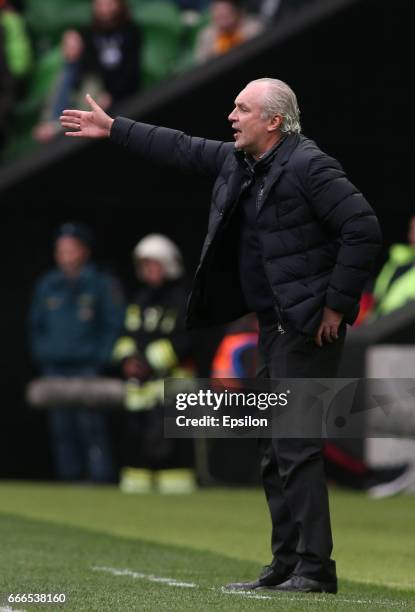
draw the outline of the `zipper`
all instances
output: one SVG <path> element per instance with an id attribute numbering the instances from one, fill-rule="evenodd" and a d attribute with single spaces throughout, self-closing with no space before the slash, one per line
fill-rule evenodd
<path id="1" fill-rule="evenodd" d="M 283 311 L 278 301 L 272 288 L 268 278 L 267 269 L 263 255 L 263 250 L 261 244 L 261 250 L 264 269 L 266 277 L 268 281 L 269 286 L 275 302 L 274 307 L 277 317 L 278 322 L 277 329 L 278 333 L 285 334 L 286 332 L 282 324 L 283 320 Z M 265 177 L 263 177 L 260 184 L 256 199 L 256 213 L 258 213 L 262 200 L 264 192 L 265 184 Z"/>
<path id="2" fill-rule="evenodd" d="M 262 201 L 264 190 L 265 184 L 265 180 L 266 179 L 262 178 L 260 186 L 257 194 L 256 203 L 256 212 L 258 212 Z"/>
<path id="3" fill-rule="evenodd" d="M 281 335 L 286 333 L 286 331 L 283 327 L 280 321 L 277 326 L 277 330 L 280 335 L 281 333 Z"/>
<path id="4" fill-rule="evenodd" d="M 286 330 L 283 326 L 283 321 L 282 310 L 276 298 L 274 293 L 273 293 L 275 301 L 275 307 L 274 307 L 277 317 L 278 321 L 277 328 L 278 333 L 282 334 L 286 334 Z"/>

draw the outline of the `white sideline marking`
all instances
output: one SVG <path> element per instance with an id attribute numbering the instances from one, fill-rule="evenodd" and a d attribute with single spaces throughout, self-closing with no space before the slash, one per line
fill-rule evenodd
<path id="1" fill-rule="evenodd" d="M 173 579 L 174 578 L 161 577 L 150 574 L 146 574 L 141 572 L 137 572 L 127 569 L 119 569 L 110 567 L 100 566 L 93 566 L 91 569 L 95 571 L 107 572 L 115 576 L 127 576 L 136 579 L 140 579 L 147 580 L 151 582 L 164 583 L 170 586 L 188 588 L 193 588 L 198 586 L 195 583 L 189 582 L 184 582 Z"/>
<path id="2" fill-rule="evenodd" d="M 324 598 L 314 596 L 309 599 L 303 598 L 301 600 L 297 597 L 284 597 L 281 592 L 271 596 L 265 595 L 258 595 L 253 591 L 246 591 L 228 590 L 224 587 L 220 589 L 221 593 L 238 595 L 253 599 L 274 599 L 274 601 L 294 601 L 303 603 L 315 603 L 315 602 L 332 604 L 334 600 L 332 598 L 328 599 L 322 599 Z M 407 607 L 408 603 L 404 601 L 374 600 L 358 600 L 339 598 L 337 595 L 335 599 L 336 602 L 365 605 L 370 604 L 376 604 L 380 606 L 396 606 Z"/>
<path id="3" fill-rule="evenodd" d="M 408 607 L 409 602 L 404 601 L 372 600 L 357 600 L 341 598 L 337 596 L 329 599 L 325 599 L 313 596 L 308 599 L 304 597 L 300 599 L 297 597 L 280 597 L 282 596 L 277 594 L 272 597 L 267 597 L 274 599 L 276 602 L 279 601 L 301 602 L 301 604 L 309 603 L 312 604 L 316 602 L 322 603 L 333 604 L 334 602 L 339 603 L 345 603 L 367 605 L 367 604 L 382 606 L 393 606 Z M 308 595 L 313 595 L 309 593 Z"/>
<path id="4" fill-rule="evenodd" d="M 19 610 L 15 608 L 11 608 L 10 606 L 5 606 L 7 607 L 2 606 L 1 608 L 0 606 L 0 612 L 25 612 L 25 610 Z"/>
<path id="5" fill-rule="evenodd" d="M 407 607 L 410 603 L 406 601 L 351 599 L 337 597 L 324 598 L 313 595 L 310 599 L 306 598 L 291 597 L 283 596 L 282 592 L 271 595 L 261 595 L 254 592 L 256 591 L 246 591 L 228 590 L 224 587 L 219 588 L 213 587 L 210 590 L 229 595 L 236 595 L 250 599 L 255 599 L 296 602 L 315 604 L 316 602 L 329 604 L 338 603 L 385 606 L 394 607 L 398 606 L 403 607 Z M 90 569 L 94 571 L 99 571 L 109 573 L 115 576 L 127 576 L 136 579 L 141 579 L 153 582 L 166 584 L 170 586 L 186 588 L 200 588 L 196 583 L 179 581 L 175 579 L 137 572 L 127 569 L 120 569 L 103 566 L 94 566 Z M 26 611 L 9 608 L 0 608 L 0 612 L 24 612 Z"/>
<path id="6" fill-rule="evenodd" d="M 223 586 L 220 590 L 222 593 L 230 595 L 237 595 L 251 599 L 267 599 L 265 600 L 276 599 L 272 596 L 264 595 L 259 595 L 255 593 L 253 592 L 255 591 L 246 591 L 228 590 L 224 587 Z M 215 590 L 217 589 L 212 589 Z"/>

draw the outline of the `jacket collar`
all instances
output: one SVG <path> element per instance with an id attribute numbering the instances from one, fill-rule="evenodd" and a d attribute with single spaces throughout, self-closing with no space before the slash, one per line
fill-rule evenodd
<path id="1" fill-rule="evenodd" d="M 76 283 L 83 282 L 92 277 L 96 271 L 96 265 L 89 261 L 83 266 L 78 276 L 72 279 L 68 278 L 59 267 L 55 268 L 56 278 L 61 282 L 73 284 L 78 284 Z"/>
<path id="2" fill-rule="evenodd" d="M 260 157 L 259 160 L 254 160 L 243 151 L 237 150 L 234 151 L 234 155 L 240 165 L 246 165 L 248 159 L 253 160 L 247 163 L 252 167 L 259 165 L 266 164 L 270 161 L 277 161 L 280 165 L 284 165 L 289 159 L 292 152 L 299 142 L 300 135 L 296 133 L 289 133 L 272 148 Z"/>
<path id="3" fill-rule="evenodd" d="M 262 208 L 272 188 L 279 180 L 284 170 L 285 165 L 289 160 L 293 152 L 297 146 L 300 140 L 300 135 L 296 133 L 289 133 L 286 137 L 282 143 L 281 141 L 281 146 L 277 148 L 275 155 L 265 181 L 265 186 L 259 206 L 258 211 Z"/>
<path id="4" fill-rule="evenodd" d="M 301 136 L 296 133 L 290 133 L 263 157 L 257 163 L 270 161 L 271 165 L 266 178 L 264 190 L 259 209 L 261 209 L 272 187 L 279 179 L 292 153 L 299 143 Z M 227 208 L 235 202 L 239 195 L 247 170 L 246 154 L 242 151 L 233 151 L 237 162 L 234 170 L 230 177 L 228 188 L 228 196 L 226 206 Z"/>
<path id="5" fill-rule="evenodd" d="M 268 171 L 279 149 L 287 137 L 285 134 L 272 148 L 267 151 L 258 159 L 253 158 L 251 155 L 241 151 L 235 151 L 235 156 L 240 164 L 244 166 L 248 170 L 250 174 L 257 173 L 264 173 Z"/>

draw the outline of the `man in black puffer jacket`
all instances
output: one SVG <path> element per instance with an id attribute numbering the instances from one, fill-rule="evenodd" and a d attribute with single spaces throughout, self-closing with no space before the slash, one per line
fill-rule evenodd
<path id="1" fill-rule="evenodd" d="M 180 132 L 136 122 L 120 117 L 113 120 L 88 96 L 91 111 L 66 110 L 60 120 L 68 135 L 84 137 L 106 137 L 151 160 L 215 178 L 208 232 L 188 306 L 188 327 L 205 326 L 231 321 L 250 311 L 257 312 L 260 328 L 259 350 L 263 361 L 258 376 L 265 378 L 335 377 L 344 341 L 346 324 L 352 324 L 357 315 L 359 298 L 381 243 L 379 226 L 373 211 L 363 196 L 346 177 L 339 163 L 321 151 L 314 142 L 301 135 L 298 104 L 294 93 L 284 82 L 274 79 L 259 79 L 248 84 L 235 100 L 235 107 L 229 117 L 234 132 L 235 144 L 190 137 Z M 269 588 L 282 591 L 337 592 L 336 564 L 331 560 L 332 542 L 327 492 L 322 459 L 322 440 L 311 438 L 261 439 L 263 481 L 272 520 L 272 561 L 254 582 L 229 584 L 232 589 Z"/>

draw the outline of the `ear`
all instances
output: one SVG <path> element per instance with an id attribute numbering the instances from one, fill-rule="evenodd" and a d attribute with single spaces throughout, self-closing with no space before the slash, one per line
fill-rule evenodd
<path id="1" fill-rule="evenodd" d="M 282 116 L 277 114 L 272 117 L 269 121 L 268 130 L 269 132 L 273 132 L 279 130 L 281 126 L 283 121 L 283 117 Z"/>

